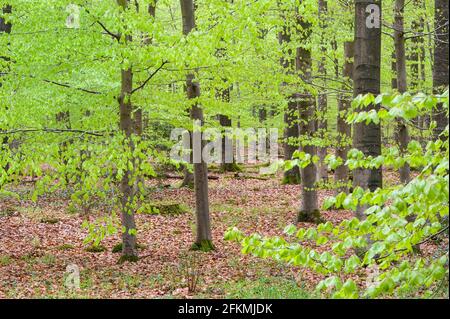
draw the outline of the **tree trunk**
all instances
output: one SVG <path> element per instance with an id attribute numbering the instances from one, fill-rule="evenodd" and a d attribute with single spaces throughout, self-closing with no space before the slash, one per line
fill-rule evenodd
<path id="1" fill-rule="evenodd" d="M 407 91 L 406 55 L 405 49 L 404 26 L 404 19 L 403 14 L 404 12 L 405 0 L 395 0 L 394 41 L 396 61 L 397 87 L 398 91 L 403 94 Z M 409 141 L 410 143 L 410 138 L 408 128 L 402 119 L 397 119 L 397 140 L 400 150 L 402 156 L 406 155 Z M 406 163 L 399 169 L 400 175 L 400 179 L 403 184 L 409 183 L 410 179 L 410 165 Z"/>
<path id="2" fill-rule="evenodd" d="M 317 167 L 312 161 L 309 165 L 301 169 L 302 183 L 302 195 L 301 208 L 298 215 L 298 222 L 307 222 L 318 223 L 322 222 L 318 205 L 318 200 L 316 187 Z M 316 131 L 316 126 L 314 117 L 315 113 L 315 99 L 309 91 L 305 90 L 304 92 L 295 96 L 300 112 L 300 123 L 299 128 L 302 139 L 301 147 L 304 152 L 312 157 L 315 155 L 315 146 L 307 142 L 311 141 Z M 311 82 L 312 61 L 310 49 L 299 47 L 296 53 L 296 68 L 299 72 L 305 82 Z M 311 32 L 311 25 L 297 11 L 297 23 L 303 31 L 301 42 L 308 42 Z"/>
<path id="3" fill-rule="evenodd" d="M 355 50 L 354 73 L 354 96 L 370 93 L 377 95 L 380 93 L 380 73 L 381 51 L 381 1 L 355 0 Z M 353 147 L 361 151 L 367 156 L 371 155 L 376 156 L 381 155 L 381 125 L 372 123 L 365 125 L 365 123 L 358 123 L 354 125 L 353 134 Z M 361 187 L 366 190 L 369 189 L 373 191 L 378 188 L 382 187 L 382 169 L 361 169 L 354 170 L 354 187 Z M 357 210 L 356 214 L 359 219 L 365 219 L 364 207 L 360 206 Z M 371 104 L 366 110 L 373 109 L 378 110 L 380 106 Z"/>
<path id="4" fill-rule="evenodd" d="M 240 170 L 236 164 L 234 159 L 233 146 L 233 139 L 226 133 L 231 129 L 232 125 L 232 121 L 230 117 L 223 114 L 219 114 L 218 116 L 221 127 L 223 131 L 222 144 L 221 161 L 220 168 L 221 172 L 234 172 Z M 231 88 L 228 88 L 218 93 L 218 98 L 220 98 L 222 102 L 229 103 L 230 101 L 230 94 Z M 231 154 L 226 154 L 226 147 L 231 144 Z"/>
<path id="5" fill-rule="evenodd" d="M 284 133 L 284 160 L 291 160 L 295 151 L 299 150 L 299 144 L 298 139 L 300 134 L 299 125 L 299 115 L 298 102 L 290 100 L 288 103 L 288 107 L 284 115 L 284 121 L 286 127 Z M 284 172 L 283 184 L 301 184 L 300 170 L 298 166 Z M 290 99 L 294 99 L 296 97 L 291 95 Z"/>
<path id="6" fill-rule="evenodd" d="M 347 154 L 350 149 L 351 127 L 346 121 L 346 116 L 351 104 L 351 97 L 344 94 L 340 94 L 338 102 L 338 115 L 337 124 L 338 138 L 336 152 L 336 156 L 342 158 L 344 163 L 347 161 Z M 354 42 L 344 42 L 344 58 L 345 60 L 343 68 L 343 76 L 345 81 L 352 83 L 353 75 Z M 337 192 L 348 192 L 348 187 L 346 186 L 349 180 L 349 168 L 345 165 L 340 165 L 335 171 L 335 181 L 338 185 Z"/>
<path id="7" fill-rule="evenodd" d="M 434 93 L 438 94 L 442 93 L 449 84 L 449 37 L 448 39 L 449 31 L 449 0 L 435 0 L 435 41 L 434 56 L 433 79 L 433 89 Z M 439 104 L 433 114 L 433 119 L 437 124 L 433 133 L 435 141 L 439 138 L 445 140 L 445 137 L 441 136 L 441 134 L 445 129 L 448 124 L 448 118 L 442 104 Z"/>
<path id="8" fill-rule="evenodd" d="M 10 23 L 6 23 L 4 19 L 0 17 L 0 34 L 3 33 L 11 33 L 12 28 L 12 24 Z M 9 140 L 8 136 L 2 136 L 4 137 L 0 137 L 0 151 L 3 149 L 8 149 L 8 146 Z M 4 14 L 7 14 L 12 12 L 12 7 L 9 5 L 5 5 L 2 10 Z M 6 56 L 4 56 L 0 55 L 0 60 L 9 61 L 10 59 Z M 7 172 L 9 168 L 9 166 L 8 162 L 4 168 Z M 2 86 L 1 77 L 2 75 L 0 71 L 0 73 L 0 89 Z M 5 104 L 4 108 L 6 113 L 8 110 L 8 106 Z M 6 131 L 9 128 L 5 127 Z M 2 130 L 1 126 L 0 128 L 0 132 Z"/>
<path id="9" fill-rule="evenodd" d="M 196 218 L 197 234 L 193 249 L 198 249 L 204 251 L 209 251 L 213 249 L 209 211 L 208 182 L 208 174 L 207 165 L 200 153 L 200 160 L 197 164 L 195 160 L 198 154 L 194 154 L 194 185 L 196 201 Z M 188 35 L 195 26 L 195 10 L 193 0 L 180 0 L 183 25 L 183 34 Z M 190 100 L 200 97 L 200 87 L 198 82 L 194 82 L 194 74 L 187 74 L 186 80 L 187 96 Z M 199 125 L 203 125 L 203 109 L 197 104 L 193 104 L 191 111 L 191 118 L 195 121 L 199 121 Z M 193 134 L 201 134 L 196 128 Z M 203 150 L 203 140 L 202 139 L 201 148 Z M 197 149 L 192 146 L 193 152 Z"/>
<path id="10" fill-rule="evenodd" d="M 290 96 L 287 109 L 284 113 L 284 122 L 285 126 L 283 147 L 284 151 L 284 158 L 286 161 L 291 160 L 295 151 L 299 150 L 299 145 L 298 141 L 299 135 L 299 112 L 297 102 L 292 100 L 294 96 Z M 283 184 L 301 184 L 300 170 L 298 166 L 284 172 Z M 287 74 L 292 74 L 294 62 L 292 59 L 282 58 L 280 61 L 281 65 L 285 68 Z M 288 28 L 285 27 L 282 32 L 279 33 L 279 42 L 281 45 L 285 43 L 290 43 L 291 39 Z M 290 56 L 292 52 L 289 50 L 286 55 Z M 288 84 L 283 83 L 283 87 Z"/>
<path id="11" fill-rule="evenodd" d="M 327 1 L 323 0 L 318 0 L 319 10 L 319 22 L 322 34 L 321 37 L 321 57 L 319 62 L 318 71 L 319 75 L 323 78 L 323 86 L 327 88 L 326 81 L 327 72 L 325 63 L 326 59 L 327 50 L 325 44 L 325 40 L 324 33 L 327 26 L 326 20 L 327 12 Z M 328 98 L 326 93 L 320 93 L 318 97 L 318 125 L 317 129 L 322 139 L 326 139 L 327 125 L 327 114 Z M 325 158 L 327 154 L 327 146 L 318 147 L 317 152 L 320 159 L 318 166 L 318 180 L 328 181 L 328 171 L 327 166 L 325 163 Z"/>
<path id="12" fill-rule="evenodd" d="M 134 169 L 129 168 L 135 166 L 135 162 L 131 155 L 127 159 L 127 163 L 131 163 L 125 171 L 120 184 L 122 195 L 121 201 L 122 211 L 121 218 L 123 230 L 122 235 L 122 256 L 120 261 L 136 261 L 138 258 L 136 246 L 136 239 L 135 210 L 134 206 L 135 192 L 135 188 L 133 183 L 134 173 Z M 130 68 L 121 70 L 121 90 L 119 98 L 120 118 L 120 128 L 125 138 L 126 149 L 132 154 L 135 148 L 132 140 L 132 136 L 135 132 L 135 123 L 133 120 L 133 107 L 131 101 L 131 95 L 133 83 L 133 74 L 131 66 Z M 125 9 L 128 4 L 128 0 L 118 0 L 117 3 Z M 132 41 L 131 36 L 127 35 L 126 39 L 127 43 Z"/>

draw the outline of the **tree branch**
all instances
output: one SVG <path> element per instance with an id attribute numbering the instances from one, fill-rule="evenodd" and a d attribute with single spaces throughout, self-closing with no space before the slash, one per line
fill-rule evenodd
<path id="1" fill-rule="evenodd" d="M 145 87 L 148 82 L 162 69 L 165 64 L 170 63 L 167 61 L 163 61 L 161 65 L 151 74 L 150 75 L 140 86 L 132 90 L 131 93 L 132 94 L 141 89 Z"/>
<path id="2" fill-rule="evenodd" d="M 16 129 L 5 131 L 0 131 L 0 135 L 4 135 L 18 133 L 40 132 L 55 133 L 78 133 L 95 136 L 101 137 L 105 136 L 105 135 L 99 132 L 91 131 L 87 131 L 75 129 L 63 129 L 43 128 L 29 128 L 25 129 Z"/>
<path id="3" fill-rule="evenodd" d="M 67 84 L 56 82 L 51 80 L 43 79 L 44 82 L 67 88 L 69 88 L 73 89 L 87 93 L 99 95 L 104 93 L 96 91 L 95 91 L 87 89 L 75 87 L 73 87 Z"/>

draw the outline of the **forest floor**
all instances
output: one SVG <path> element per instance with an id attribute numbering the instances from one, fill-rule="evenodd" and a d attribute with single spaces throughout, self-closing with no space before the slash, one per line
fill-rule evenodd
<path id="1" fill-rule="evenodd" d="M 191 189 L 174 187 L 181 181 L 172 179 L 149 182 L 147 186 L 152 189 L 148 201 L 178 203 L 187 208 L 187 212 L 179 215 L 150 214 L 142 213 L 137 215 L 138 242 L 141 246 L 139 253 L 142 257 L 137 263 L 117 264 L 120 254 L 112 252 L 113 247 L 120 242 L 120 235 L 108 237 L 102 243 L 106 250 L 98 252 L 87 252 L 83 241 L 88 231 L 82 227 L 83 220 L 88 219 L 92 220 L 103 215 L 102 207 L 93 208 L 89 216 L 79 213 L 68 205 L 69 200 L 56 194 L 42 198 L 37 202 L 0 199 L 0 298 L 316 298 L 313 288 L 323 277 L 308 270 L 287 266 L 271 260 L 265 260 L 241 254 L 239 244 L 232 242 L 224 241 L 223 237 L 227 228 L 235 226 L 248 234 L 257 232 L 263 235 L 282 235 L 285 226 L 295 221 L 301 192 L 301 186 L 280 185 L 280 177 L 265 180 L 244 178 L 236 179 L 233 174 L 213 174 L 221 178 L 210 181 L 210 202 L 213 239 L 216 250 L 210 253 L 193 252 L 189 250 L 193 242 L 193 232 L 195 228 L 194 205 L 194 193 Z M 66 267 L 70 264 L 76 264 L 80 270 L 80 290 L 72 290 L 65 288 Z M 324 211 L 322 216 L 335 224 L 353 216 L 349 211 Z M 194 268 L 199 282 L 194 292 L 188 292 L 189 268 Z M 320 190 L 320 204 L 328 196 L 333 195 L 333 191 Z M 16 186 L 24 193 L 31 191 L 30 183 Z M 359 274 L 358 283 L 364 284 L 366 274 Z M 387 180 L 395 184 L 396 178 L 390 174 Z M 422 247 L 431 253 L 433 247 Z M 249 169 L 246 174 L 258 175 Z M 307 223 L 298 227 L 309 227 Z"/>

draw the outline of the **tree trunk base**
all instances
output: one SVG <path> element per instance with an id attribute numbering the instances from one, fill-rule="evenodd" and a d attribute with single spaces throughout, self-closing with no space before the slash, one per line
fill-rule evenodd
<path id="1" fill-rule="evenodd" d="M 197 251 L 208 252 L 215 250 L 215 248 L 211 240 L 204 240 L 199 243 L 195 243 L 191 246 L 191 250 L 193 251 Z"/>
<path id="2" fill-rule="evenodd" d="M 320 210 L 315 210 L 311 212 L 301 211 L 300 211 L 298 215 L 297 222 L 311 223 L 316 224 L 324 223 L 326 221 L 321 217 Z"/>
<path id="3" fill-rule="evenodd" d="M 126 262 L 137 262 L 139 259 L 139 257 L 135 255 L 123 255 L 119 258 L 118 263 L 118 264 L 122 264 Z"/>
<path id="4" fill-rule="evenodd" d="M 190 173 L 185 173 L 184 178 L 180 186 L 180 188 L 186 187 L 192 189 L 194 189 L 194 176 L 193 174 L 189 172 Z"/>

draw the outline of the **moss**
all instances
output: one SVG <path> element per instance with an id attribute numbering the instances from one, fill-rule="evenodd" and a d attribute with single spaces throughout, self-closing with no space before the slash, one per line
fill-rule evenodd
<path id="1" fill-rule="evenodd" d="M 122 264 L 126 262 L 137 262 L 139 259 L 139 257 L 135 255 L 123 255 L 119 258 L 118 263 L 118 264 Z"/>
<path id="2" fill-rule="evenodd" d="M 301 184 L 301 179 L 299 175 L 285 175 L 282 181 L 282 185 L 297 185 Z"/>
<path id="3" fill-rule="evenodd" d="M 191 246 L 191 250 L 196 251 L 208 252 L 211 251 L 215 250 L 215 248 L 211 240 L 204 240 L 199 243 L 195 243 Z"/>
<path id="4" fill-rule="evenodd" d="M 219 169 L 219 172 L 223 173 L 228 172 L 242 172 L 242 168 L 236 163 L 226 163 L 222 165 L 221 165 Z"/>
<path id="5" fill-rule="evenodd" d="M 153 204 L 145 205 L 138 211 L 141 213 L 149 214 L 154 215 L 170 215 L 174 216 L 183 214 L 189 212 L 189 211 L 184 205 L 177 203 L 159 203 L 157 204 Z"/>
<path id="6" fill-rule="evenodd" d="M 98 253 L 106 251 L 106 248 L 104 246 L 100 245 L 94 245 L 87 247 L 85 250 L 88 252 L 94 253 Z"/>
<path id="7" fill-rule="evenodd" d="M 71 250 L 75 248 L 73 245 L 69 244 L 63 244 L 59 246 L 58 245 L 57 249 L 62 251 Z"/>
<path id="8" fill-rule="evenodd" d="M 2 255 L 1 257 L 0 255 L 0 266 L 7 266 L 11 264 L 12 262 L 12 258 L 10 256 L 6 255 Z"/>
<path id="9" fill-rule="evenodd" d="M 324 222 L 326 221 L 322 218 L 319 210 L 313 210 L 315 211 L 311 212 L 300 211 L 298 215 L 297 221 L 300 222 L 310 223 L 319 224 Z"/>
<path id="10" fill-rule="evenodd" d="M 118 253 L 122 252 L 122 249 L 123 245 L 124 244 L 121 243 L 117 244 L 113 247 L 112 252 L 113 253 Z M 136 246 L 136 248 L 141 249 L 146 249 L 147 247 L 145 245 L 137 243 Z"/>
<path id="11" fill-rule="evenodd" d="M 55 218 L 43 218 L 39 221 L 42 223 L 51 224 L 55 224 L 59 222 L 59 219 Z"/>

